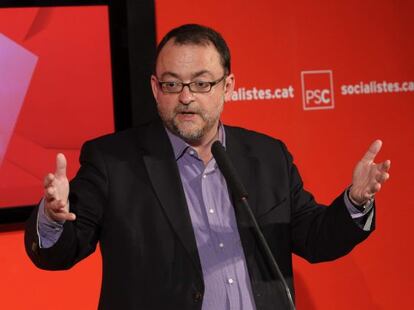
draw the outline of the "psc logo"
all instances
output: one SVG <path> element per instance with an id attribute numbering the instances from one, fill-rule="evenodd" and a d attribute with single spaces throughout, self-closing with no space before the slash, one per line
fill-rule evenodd
<path id="1" fill-rule="evenodd" d="M 302 71 L 301 74 L 302 89 L 303 105 L 303 110 L 309 110 L 334 109 L 334 102 L 333 83 L 332 70 L 315 70 L 311 71 Z"/>

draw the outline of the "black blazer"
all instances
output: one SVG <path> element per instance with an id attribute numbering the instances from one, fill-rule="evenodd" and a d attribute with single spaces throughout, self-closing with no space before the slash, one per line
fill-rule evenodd
<path id="1" fill-rule="evenodd" d="M 204 287 L 202 272 L 192 225 L 182 185 L 170 142 L 160 121 L 155 121 L 137 128 L 99 138 L 84 144 L 80 157 L 81 168 L 70 185 L 70 208 L 77 216 L 77 221 L 65 223 L 62 235 L 53 247 L 46 249 L 39 248 L 36 227 L 36 208 L 27 223 L 25 237 L 26 251 L 37 267 L 50 270 L 67 269 L 93 252 L 100 241 L 103 263 L 103 275 L 99 309 L 201 309 Z M 240 128 L 226 126 L 226 149 L 249 193 L 249 202 L 283 274 L 293 291 L 291 254 L 296 253 L 311 262 L 328 261 L 344 255 L 369 235 L 354 223 L 344 205 L 342 194 L 328 207 L 317 205 L 311 194 L 305 191 L 300 177 L 291 157 L 283 143 L 267 136 Z M 287 309 L 286 298 L 279 280 L 271 277 L 267 264 L 257 244 L 243 210 L 235 203 L 238 225 L 257 309 Z"/>

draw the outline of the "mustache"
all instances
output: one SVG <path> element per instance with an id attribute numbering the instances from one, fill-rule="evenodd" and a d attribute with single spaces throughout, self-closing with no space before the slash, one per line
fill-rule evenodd
<path id="1" fill-rule="evenodd" d="M 182 113 L 191 113 L 201 115 L 203 114 L 200 108 L 191 107 L 187 105 L 179 105 L 181 106 L 177 106 L 174 110 L 175 114 Z"/>

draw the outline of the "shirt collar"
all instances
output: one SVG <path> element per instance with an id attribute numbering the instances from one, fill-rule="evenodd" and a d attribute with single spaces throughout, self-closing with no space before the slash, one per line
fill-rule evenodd
<path id="1" fill-rule="evenodd" d="M 172 133 L 169 129 L 165 127 L 168 136 L 172 145 L 174 153 L 175 159 L 178 160 L 185 152 L 188 148 L 192 148 L 188 143 L 178 136 Z M 220 121 L 218 129 L 218 139 L 222 144 L 225 148 L 225 133 L 224 126 Z"/>

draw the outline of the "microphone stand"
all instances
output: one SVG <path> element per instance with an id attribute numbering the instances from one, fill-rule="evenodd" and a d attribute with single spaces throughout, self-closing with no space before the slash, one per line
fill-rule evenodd
<path id="1" fill-rule="evenodd" d="M 265 256 L 269 265 L 274 278 L 279 278 L 282 283 L 284 289 L 287 297 L 290 310 L 295 310 L 295 306 L 293 300 L 290 290 L 270 249 L 267 242 L 262 233 L 247 200 L 248 194 L 240 180 L 223 146 L 219 141 L 215 141 L 212 145 L 211 150 L 214 157 L 225 179 L 230 190 L 237 199 L 241 201 L 246 210 L 251 223 L 253 224 L 253 229 L 259 243 L 264 251 Z"/>
<path id="2" fill-rule="evenodd" d="M 261 245 L 265 255 L 268 260 L 270 268 L 272 273 L 275 278 L 279 278 L 282 283 L 284 289 L 287 297 L 290 310 L 296 310 L 290 290 L 277 263 L 263 234 L 250 207 L 248 202 L 247 197 L 241 197 L 240 201 L 245 208 L 247 212 L 249 219 L 253 225 L 253 230 L 258 240 L 260 245 Z"/>

